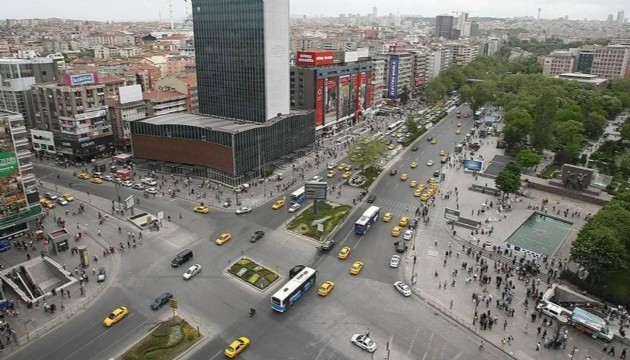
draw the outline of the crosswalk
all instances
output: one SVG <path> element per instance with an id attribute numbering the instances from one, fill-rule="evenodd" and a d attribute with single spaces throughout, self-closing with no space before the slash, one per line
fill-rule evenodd
<path id="1" fill-rule="evenodd" d="M 382 198 L 378 198 L 372 205 L 378 206 L 381 210 L 381 214 L 389 212 L 393 213 L 394 216 L 412 216 L 415 214 L 415 210 L 421 205 L 419 201 L 411 202 L 400 202 Z"/>

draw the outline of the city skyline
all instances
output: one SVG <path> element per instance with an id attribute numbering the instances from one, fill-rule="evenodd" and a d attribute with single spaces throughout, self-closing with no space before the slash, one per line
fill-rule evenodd
<path id="1" fill-rule="evenodd" d="M 322 16 L 336 16 L 349 13 L 365 15 L 372 14 L 372 7 L 377 7 L 379 16 L 391 14 L 410 14 L 431 17 L 439 15 L 453 15 L 457 12 L 468 12 L 471 17 L 491 17 L 504 18 L 524 16 L 536 17 L 538 8 L 542 8 L 541 19 L 552 19 L 567 16 L 571 19 L 587 19 L 605 21 L 609 14 L 615 15 L 628 4 L 623 0 L 612 0 L 603 5 L 586 0 L 564 0 L 551 6 L 546 0 L 536 0 L 524 3 L 516 0 L 482 0 L 472 3 L 461 0 L 449 0 L 436 3 L 427 2 L 426 4 L 411 0 L 400 0 L 395 3 L 382 0 L 373 0 L 369 2 L 358 0 L 348 0 L 342 3 L 332 0 L 321 0 L 317 2 L 302 0 L 291 0 L 291 15 L 308 14 L 309 17 Z M 56 2 L 40 0 L 27 0 L 28 6 L 20 2 L 11 2 L 3 6 L 3 18 L 13 18 L 18 19 L 59 17 L 57 18 L 102 21 L 136 21 L 165 20 L 170 19 L 169 0 L 138 0 L 131 2 L 120 0 L 111 0 L 101 6 L 95 4 L 91 7 L 85 7 L 84 1 L 74 0 L 63 0 Z M 173 18 L 180 19 L 191 13 L 191 9 L 185 10 L 191 3 L 184 0 L 173 0 Z"/>

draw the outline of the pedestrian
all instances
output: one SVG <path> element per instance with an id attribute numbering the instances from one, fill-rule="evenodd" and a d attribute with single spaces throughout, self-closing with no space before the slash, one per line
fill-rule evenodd
<path id="1" fill-rule="evenodd" d="M 537 342 L 536 347 L 536 351 L 539 351 L 541 346 L 541 343 L 539 342 Z"/>
<path id="2" fill-rule="evenodd" d="M 621 359 L 626 359 L 627 353 L 627 348 L 624 348 L 621 353 L 620 358 Z"/>
<path id="3" fill-rule="evenodd" d="M 615 348 L 616 347 L 612 346 L 611 347 L 607 353 L 608 355 L 612 355 L 614 358 L 615 354 Z"/>
<path id="4" fill-rule="evenodd" d="M 101 233 L 101 229 L 100 228 L 96 231 L 98 232 L 98 236 L 102 236 Z"/>
<path id="5" fill-rule="evenodd" d="M 452 309 L 453 305 L 453 301 L 451 298 L 450 303 L 450 309 Z M 625 349 L 624 350 L 625 352 Z"/>
<path id="6" fill-rule="evenodd" d="M 480 351 L 484 349 L 484 342 L 482 339 L 479 345 L 479 349 Z"/>
<path id="7" fill-rule="evenodd" d="M 545 338 L 547 334 L 547 330 L 546 328 L 543 332 L 542 337 L 543 338 Z"/>
<path id="8" fill-rule="evenodd" d="M 504 320 L 504 324 L 503 325 L 504 331 L 505 331 L 508 324 L 507 320 Z"/>
<path id="9" fill-rule="evenodd" d="M 539 325 L 537 328 L 537 336 L 540 336 L 541 334 L 542 329 Z"/>

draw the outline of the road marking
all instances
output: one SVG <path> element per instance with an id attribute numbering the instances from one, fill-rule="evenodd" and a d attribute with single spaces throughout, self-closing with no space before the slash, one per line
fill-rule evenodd
<path id="1" fill-rule="evenodd" d="M 428 343 L 427 344 L 427 349 L 424 354 L 422 358 L 422 360 L 426 360 L 428 353 L 430 349 L 430 346 L 432 342 L 434 335 L 434 333 L 432 333 Z"/>
<path id="2" fill-rule="evenodd" d="M 213 356 L 210 358 L 208 359 L 211 360 L 215 359 L 215 358 L 223 353 L 223 351 L 220 351 L 218 352 Z"/>
<path id="3" fill-rule="evenodd" d="M 359 239 L 355 245 L 353 249 L 357 249 L 359 244 L 360 244 L 361 240 L 365 237 L 364 236 L 363 234 Z"/>
<path id="4" fill-rule="evenodd" d="M 420 330 L 420 328 L 417 328 L 414 335 L 411 343 L 409 347 L 409 349 L 407 353 L 407 357 L 410 358 L 411 358 L 411 352 L 417 338 L 418 334 Z M 415 235 L 414 237 L 414 243 L 415 241 Z"/>

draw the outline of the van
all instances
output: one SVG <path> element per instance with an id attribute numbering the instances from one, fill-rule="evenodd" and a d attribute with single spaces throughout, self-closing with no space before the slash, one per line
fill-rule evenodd
<path id="1" fill-rule="evenodd" d="M 564 324 L 568 323 L 573 313 L 567 309 L 560 306 L 556 304 L 550 302 L 546 302 L 538 305 L 538 307 L 542 313 L 550 317 L 559 321 L 559 323 Z"/>
<path id="2" fill-rule="evenodd" d="M 193 252 L 189 249 L 185 249 L 176 255 L 176 257 L 172 260 L 171 265 L 173 267 L 178 267 L 193 258 Z"/>

